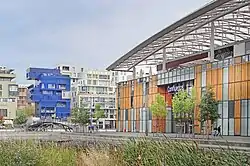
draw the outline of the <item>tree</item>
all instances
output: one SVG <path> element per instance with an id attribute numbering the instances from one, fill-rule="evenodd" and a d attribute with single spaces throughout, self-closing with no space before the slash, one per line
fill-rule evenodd
<path id="1" fill-rule="evenodd" d="M 220 115 L 218 113 L 218 102 L 215 98 L 215 95 L 212 89 L 212 87 L 208 87 L 208 88 L 203 96 L 202 95 L 201 101 L 199 105 L 200 111 L 200 120 L 202 123 L 207 122 L 207 134 L 210 134 L 208 133 L 209 125 L 209 121 L 211 121 L 211 127 L 213 126 L 215 121 L 219 118 Z"/>
<path id="2" fill-rule="evenodd" d="M 172 101 L 173 113 L 176 121 L 179 122 L 180 122 L 181 126 L 184 126 L 187 121 L 189 124 L 191 120 L 192 122 L 194 110 L 195 104 L 195 96 L 194 89 L 191 90 L 192 93 L 190 94 L 186 91 L 184 90 L 180 91 L 176 94 L 174 96 Z M 182 133 L 182 128 L 181 131 Z"/>
<path id="3" fill-rule="evenodd" d="M 164 118 L 167 116 L 166 106 L 167 106 L 165 101 L 163 97 L 163 95 L 162 97 L 159 93 L 158 95 L 157 93 L 156 100 L 150 107 L 150 111 L 151 111 L 153 116 L 156 117 L 156 123 L 158 129 L 159 126 L 159 119 Z"/>
<path id="4" fill-rule="evenodd" d="M 88 122 L 89 124 L 89 119 L 90 115 L 89 117 L 89 112 L 86 110 L 82 108 L 74 108 L 72 111 L 72 121 L 73 123 L 77 123 L 83 126 L 87 124 Z"/>
<path id="5" fill-rule="evenodd" d="M 99 124 L 99 119 L 101 118 L 105 118 L 105 115 L 104 110 L 101 109 L 101 105 L 100 104 L 96 104 L 95 107 L 95 111 L 94 118 L 96 118 L 96 120 Z"/>
<path id="6" fill-rule="evenodd" d="M 17 124 L 24 124 L 26 122 L 27 118 L 26 114 L 24 112 L 20 111 L 17 112 L 17 117 L 18 118 L 14 119 L 14 123 Z"/>
<path id="7" fill-rule="evenodd" d="M 25 107 L 24 109 L 20 110 L 21 111 L 25 114 L 26 117 L 34 116 L 35 109 L 31 106 L 27 106 L 29 107 Z"/>

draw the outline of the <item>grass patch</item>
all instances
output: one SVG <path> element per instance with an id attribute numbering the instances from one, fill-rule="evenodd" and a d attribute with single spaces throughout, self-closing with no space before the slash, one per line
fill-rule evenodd
<path id="1" fill-rule="evenodd" d="M 60 145 L 56 143 L 40 143 L 33 141 L 4 141 L 0 142 L 0 160 L 1 166 L 77 166 L 129 166 L 133 165 L 138 166 L 157 166 L 161 165 L 170 166 L 208 166 L 212 165 L 229 166 L 245 166 L 250 165 L 250 156 L 246 153 L 241 153 L 236 151 L 219 149 L 215 151 L 211 149 L 209 150 L 199 149 L 195 142 L 180 142 L 169 140 L 157 141 L 146 139 L 142 139 L 138 140 L 132 140 L 124 143 L 117 147 L 104 144 L 100 144 L 92 146 L 88 146 L 80 144 L 78 145 Z"/>

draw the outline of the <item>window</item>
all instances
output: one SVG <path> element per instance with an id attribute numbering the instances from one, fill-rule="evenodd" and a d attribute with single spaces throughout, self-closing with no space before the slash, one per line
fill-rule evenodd
<path id="1" fill-rule="evenodd" d="M 91 80 L 87 80 L 87 84 L 90 85 L 91 84 Z"/>
<path id="2" fill-rule="evenodd" d="M 17 92 L 18 90 L 18 89 L 17 85 L 9 85 L 9 91 L 13 91 Z"/>
<path id="3" fill-rule="evenodd" d="M 45 88 L 45 85 L 43 84 L 41 84 L 41 88 Z"/>
<path id="4" fill-rule="evenodd" d="M 0 116 L 8 117 L 7 116 L 7 109 L 0 109 Z"/>
<path id="5" fill-rule="evenodd" d="M 48 84 L 48 89 L 55 89 L 55 84 Z"/>
<path id="6" fill-rule="evenodd" d="M 0 84 L 0 90 L 2 90 L 2 84 Z"/>
<path id="7" fill-rule="evenodd" d="M 229 101 L 228 110 L 228 114 L 229 118 L 234 118 L 234 101 Z"/>
<path id="8" fill-rule="evenodd" d="M 64 90 L 66 89 L 66 85 L 64 84 L 59 84 L 58 87 L 59 89 Z"/>
<path id="9" fill-rule="evenodd" d="M 93 80 L 93 85 L 97 85 L 97 81 L 95 80 Z"/>
<path id="10" fill-rule="evenodd" d="M 58 102 L 56 106 L 59 107 L 66 107 L 66 103 L 64 102 Z"/>
<path id="11" fill-rule="evenodd" d="M 2 97 L 2 91 L 0 91 L 0 97 Z"/>

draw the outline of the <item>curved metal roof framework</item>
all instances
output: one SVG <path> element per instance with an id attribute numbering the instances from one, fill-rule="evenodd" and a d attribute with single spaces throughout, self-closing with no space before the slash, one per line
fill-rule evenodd
<path id="1" fill-rule="evenodd" d="M 214 35 L 213 38 L 214 48 L 234 43 L 238 41 L 245 40 L 250 38 L 250 0 L 217 0 L 210 3 L 204 7 L 187 16 L 166 28 L 148 39 L 133 49 L 109 66 L 106 70 L 129 71 L 134 67 L 138 65 L 155 65 L 163 61 L 163 50 L 167 51 L 166 52 L 165 60 L 167 61 L 199 53 L 210 49 L 211 38 L 212 30 Z"/>

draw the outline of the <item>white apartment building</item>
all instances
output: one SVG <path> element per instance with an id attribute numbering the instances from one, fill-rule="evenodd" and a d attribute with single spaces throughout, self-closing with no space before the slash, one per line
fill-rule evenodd
<path id="1" fill-rule="evenodd" d="M 106 129 L 115 129 L 115 111 L 116 107 L 115 102 L 116 95 L 115 94 L 116 83 L 127 80 L 128 73 L 122 72 L 117 72 L 101 70 L 93 70 L 81 68 L 74 67 L 69 65 L 58 65 L 57 67 L 63 75 L 67 75 L 71 77 L 71 107 L 73 108 L 78 107 L 82 107 L 89 110 L 93 111 L 97 103 L 101 105 L 101 109 L 105 111 L 106 118 L 99 119 L 99 124 L 97 124 L 99 130 Z"/>
<path id="2" fill-rule="evenodd" d="M 9 69 L 5 67 L 0 67 L 0 116 L 6 119 L 12 120 L 16 118 L 17 104 L 18 90 L 18 86 L 13 80 L 16 76 L 13 69 Z"/>

